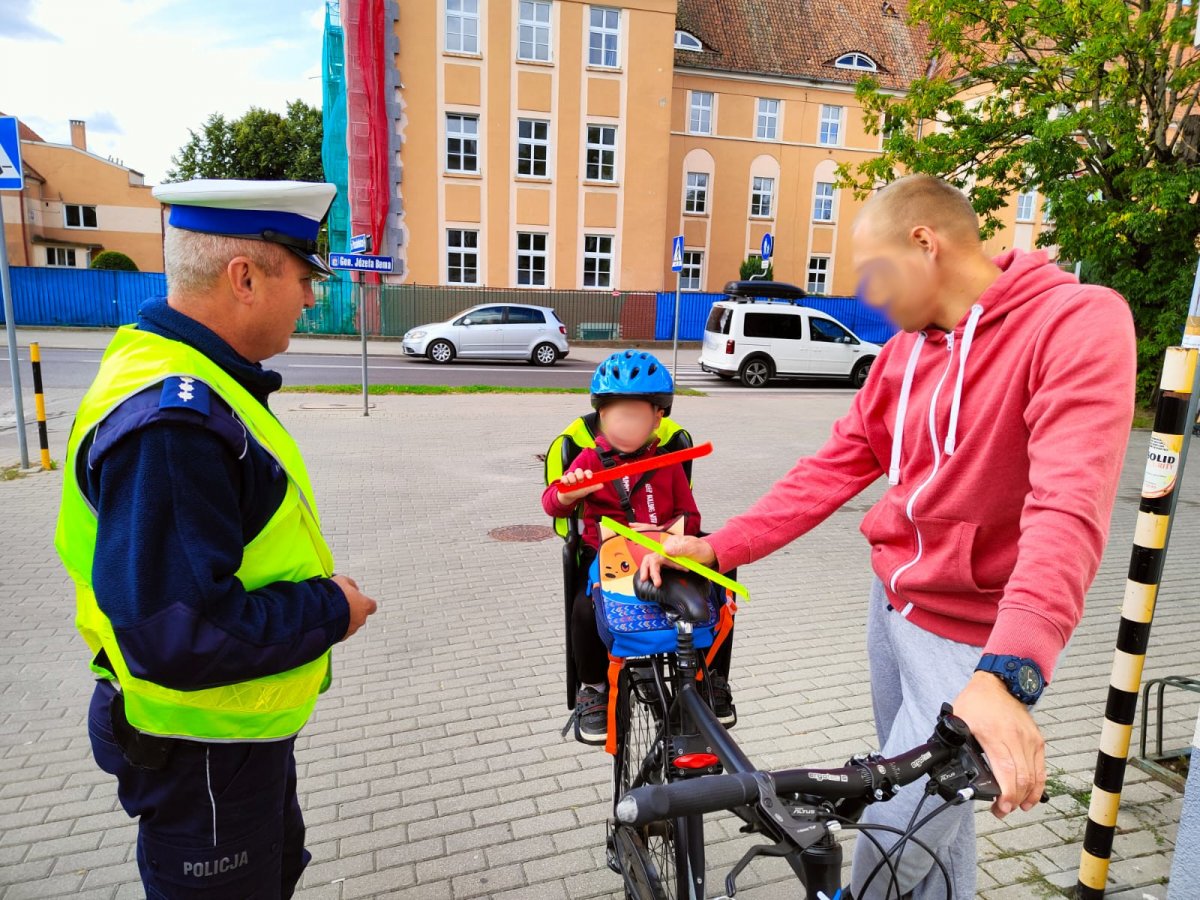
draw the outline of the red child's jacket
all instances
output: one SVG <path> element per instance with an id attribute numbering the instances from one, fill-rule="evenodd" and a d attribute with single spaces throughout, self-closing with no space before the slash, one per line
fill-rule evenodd
<path id="1" fill-rule="evenodd" d="M 676 463 L 623 481 L 630 498 L 635 522 L 666 526 L 681 514 L 685 517 L 684 532 L 693 536 L 700 533 L 700 516 L 683 465 Z M 597 550 L 600 542 L 599 521 L 601 517 L 608 516 L 621 523 L 630 524 L 614 483 L 608 482 L 598 491 L 583 498 L 581 511 L 582 539 L 587 546 Z M 596 435 L 596 449 L 584 449 L 566 468 L 566 472 L 582 469 L 598 473 L 604 469 L 600 454 L 612 452 L 611 446 L 603 435 Z M 548 515 L 558 518 L 569 516 L 573 508 L 558 503 L 558 486 L 550 485 L 542 495 L 542 505 Z M 616 464 L 635 461 L 657 453 L 658 442 L 654 441 L 640 452 L 621 456 Z"/>

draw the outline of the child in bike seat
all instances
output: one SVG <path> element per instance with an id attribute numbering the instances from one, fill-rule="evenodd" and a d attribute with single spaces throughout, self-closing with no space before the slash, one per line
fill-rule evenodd
<path id="1" fill-rule="evenodd" d="M 686 535 L 700 535 L 700 517 L 684 467 L 679 463 L 646 472 L 634 479 L 626 478 L 576 490 L 560 491 L 556 484 L 548 487 L 541 498 L 545 512 L 556 519 L 568 516 L 581 504 L 583 555 L 571 619 L 571 640 L 579 686 L 576 697 L 576 736 L 582 743 L 604 745 L 607 731 L 607 650 L 598 633 L 594 606 L 587 573 L 601 543 L 599 521 L 604 515 L 635 528 L 642 525 L 665 527 L 682 515 Z M 655 434 L 664 416 L 670 413 L 675 385 L 669 372 L 652 354 L 630 350 L 612 354 L 597 367 L 591 383 L 591 404 L 599 414 L 600 430 L 595 436 L 595 448 L 583 449 L 566 469 L 561 480 L 565 487 L 583 481 L 595 472 L 655 455 L 659 447 Z M 727 645 L 714 658 L 711 687 L 717 716 L 727 725 L 735 720 L 727 678 L 731 650 Z"/>

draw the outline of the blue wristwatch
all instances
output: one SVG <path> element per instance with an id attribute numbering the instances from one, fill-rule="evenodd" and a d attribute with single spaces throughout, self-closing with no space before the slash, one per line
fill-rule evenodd
<path id="1" fill-rule="evenodd" d="M 984 671 L 995 675 L 1002 680 L 1012 695 L 1027 705 L 1032 705 L 1038 701 L 1045 687 L 1046 682 L 1037 663 L 1031 659 L 1008 655 L 984 654 L 975 671 Z"/>

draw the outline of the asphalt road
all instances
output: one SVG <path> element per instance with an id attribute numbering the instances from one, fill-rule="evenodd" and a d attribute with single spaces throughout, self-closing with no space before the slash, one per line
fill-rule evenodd
<path id="1" fill-rule="evenodd" d="M 458 361 L 442 366 L 423 359 L 410 359 L 397 355 L 373 354 L 369 359 L 370 384 L 444 385 L 458 386 L 478 384 L 524 387 L 587 387 L 599 356 L 593 352 L 562 360 L 552 367 L 540 368 L 521 361 Z M 281 373 L 287 385 L 361 384 L 361 357 L 347 353 L 316 353 L 291 351 L 268 360 L 264 365 Z M 87 388 L 96 373 L 103 350 L 42 347 L 44 387 L 48 398 L 58 389 L 78 392 Z M 696 350 L 681 351 L 679 386 L 714 393 L 741 393 L 751 390 L 700 371 L 696 363 Z M 844 380 L 803 380 L 774 381 L 765 391 L 783 393 L 852 390 Z M 20 347 L 18 355 L 24 392 L 28 396 L 31 382 L 27 348 Z M 0 390 L 11 391 L 7 349 L 0 345 Z M 11 405 L 11 393 L 7 399 L 0 395 L 0 406 Z M 669 350 L 659 356 L 669 363 Z"/>
<path id="2" fill-rule="evenodd" d="M 428 385 L 462 385 L 477 384 L 561 387 L 586 387 L 596 364 L 585 360 L 563 360 L 553 367 L 541 368 L 522 362 L 503 362 L 455 363 L 443 366 L 424 360 L 411 360 L 395 356 L 377 356 L 369 358 L 369 375 L 372 383 Z M 314 354 L 289 352 L 267 361 L 266 366 L 282 373 L 286 385 L 359 384 L 361 375 L 361 360 L 358 356 L 343 354 Z M 42 352 L 44 386 L 48 395 L 55 389 L 86 389 L 96 373 L 103 351 L 87 349 L 60 349 L 43 347 Z M 0 348 L 0 387 L 12 390 L 7 351 Z M 19 352 L 22 385 L 26 388 L 31 379 L 27 352 L 23 347 Z"/>

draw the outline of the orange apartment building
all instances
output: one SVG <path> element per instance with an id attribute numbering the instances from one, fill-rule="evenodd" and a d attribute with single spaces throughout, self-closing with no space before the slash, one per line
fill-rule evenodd
<path id="1" fill-rule="evenodd" d="M 25 189 L 18 192 L 0 192 L 10 265 L 86 268 L 101 250 L 114 250 L 127 254 L 142 271 L 163 271 L 161 205 L 154 199 L 142 173 L 87 151 L 85 122 L 72 120 L 70 145 L 48 143 L 22 122 L 19 128 Z"/>
<path id="2" fill-rule="evenodd" d="M 638 0 L 597 4 L 576 0 L 436 0 L 398 0 L 396 19 L 401 183 L 399 220 L 407 283 L 599 290 L 671 289 L 670 238 L 685 235 L 683 290 L 718 291 L 758 249 L 766 231 L 775 235 L 774 278 L 799 284 L 815 294 L 850 295 L 855 289 L 848 243 L 859 201 L 835 187 L 837 165 L 861 161 L 880 151 L 881 136 L 868 134 L 853 87 L 866 72 L 875 75 L 887 89 L 902 92 L 929 64 L 921 36 L 906 24 L 906 3 L 874 0 Z M 1014 198 L 1005 227 L 989 248 L 1033 247 L 1045 216 L 1038 198 L 1032 193 Z"/>

